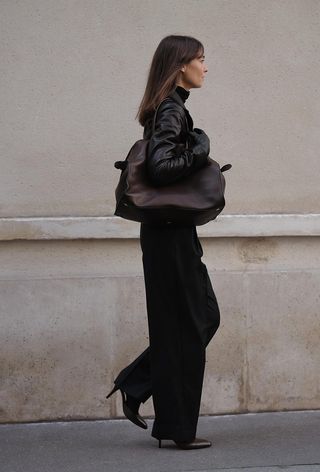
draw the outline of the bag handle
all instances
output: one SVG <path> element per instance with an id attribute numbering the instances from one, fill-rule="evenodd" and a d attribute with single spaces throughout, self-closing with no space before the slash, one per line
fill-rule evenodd
<path id="1" fill-rule="evenodd" d="M 114 167 L 121 170 L 122 171 L 126 169 L 128 163 L 126 159 L 122 161 L 117 161 L 114 163 Z M 162 102 L 169 98 L 170 97 L 165 97 L 158 105 L 155 111 L 153 119 L 152 131 L 152 135 L 154 132 L 156 116 L 158 110 Z M 185 115 L 187 127 L 188 132 L 189 130 L 189 128 L 187 118 Z M 186 146 L 188 149 L 188 139 L 186 142 Z"/>
<path id="2" fill-rule="evenodd" d="M 154 133 L 155 127 L 156 116 L 159 108 L 162 103 L 167 99 L 171 97 L 166 97 L 159 103 L 155 111 L 153 119 L 152 134 Z M 187 130 L 187 136 L 188 134 L 190 129 L 189 126 L 188 120 L 185 112 L 185 118 Z M 188 141 L 188 137 L 187 138 L 186 143 L 186 147 L 188 150 L 189 146 Z"/>
<path id="3" fill-rule="evenodd" d="M 152 134 L 154 133 L 155 127 L 156 116 L 159 108 L 162 103 L 169 98 L 167 97 L 165 97 L 158 105 L 155 111 L 153 119 Z"/>

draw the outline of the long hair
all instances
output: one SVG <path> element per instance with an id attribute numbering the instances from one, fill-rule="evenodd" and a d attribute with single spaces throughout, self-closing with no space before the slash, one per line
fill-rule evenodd
<path id="1" fill-rule="evenodd" d="M 204 47 L 200 41 L 190 36 L 174 35 L 170 35 L 163 38 L 160 42 L 154 54 L 150 67 L 145 91 L 136 116 L 136 118 L 143 127 L 147 120 L 151 118 L 158 104 L 176 88 L 176 81 L 182 66 L 188 63 L 195 58 L 202 56 L 204 51 Z"/>

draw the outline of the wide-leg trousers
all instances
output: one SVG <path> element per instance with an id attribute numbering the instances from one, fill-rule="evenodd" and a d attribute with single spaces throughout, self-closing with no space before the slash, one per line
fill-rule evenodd
<path id="1" fill-rule="evenodd" d="M 141 224 L 140 231 L 140 243 L 142 252 L 149 334 L 149 346 L 132 362 L 119 373 L 114 382 L 130 395 L 144 402 L 152 395 L 155 417 L 151 435 L 158 439 L 171 439 L 179 441 L 187 441 L 195 439 L 199 413 L 206 357 L 205 352 L 206 347 L 220 325 L 220 311 L 205 264 L 201 260 L 203 252 L 195 226 L 161 226 Z"/>

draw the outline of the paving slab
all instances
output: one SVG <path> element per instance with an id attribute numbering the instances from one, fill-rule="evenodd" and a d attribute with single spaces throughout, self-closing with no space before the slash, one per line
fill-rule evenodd
<path id="1" fill-rule="evenodd" d="M 238 472 L 320 472 L 320 411 L 316 410 L 302 411 L 257 413 L 211 416 L 200 416 L 196 436 L 211 439 L 213 447 L 197 450 L 186 450 L 177 449 L 172 441 L 163 439 L 162 448 L 158 448 L 158 441 L 150 436 L 153 418 L 147 418 L 148 429 L 144 430 L 134 425 L 126 419 L 84 421 L 0 424 L 0 472 L 7 472 L 121 472 L 128 471 L 151 472 L 210 472 L 215 471 Z"/>

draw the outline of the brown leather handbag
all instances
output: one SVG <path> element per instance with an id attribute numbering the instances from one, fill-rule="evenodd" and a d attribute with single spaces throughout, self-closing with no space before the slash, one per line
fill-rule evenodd
<path id="1" fill-rule="evenodd" d="M 225 190 L 225 179 L 222 173 L 231 168 L 232 164 L 226 164 L 221 169 L 217 162 L 209 157 L 209 164 L 190 175 L 169 185 L 154 187 L 149 181 L 147 174 L 146 166 L 148 139 L 140 139 L 134 143 L 124 161 L 116 161 L 114 165 L 117 169 L 121 169 L 120 179 L 115 191 L 116 207 L 114 214 L 126 219 L 149 224 L 155 224 L 194 225 L 199 226 L 215 219 L 225 206 L 224 194 Z M 155 122 L 159 104 L 154 115 L 152 132 L 154 132 Z"/>

